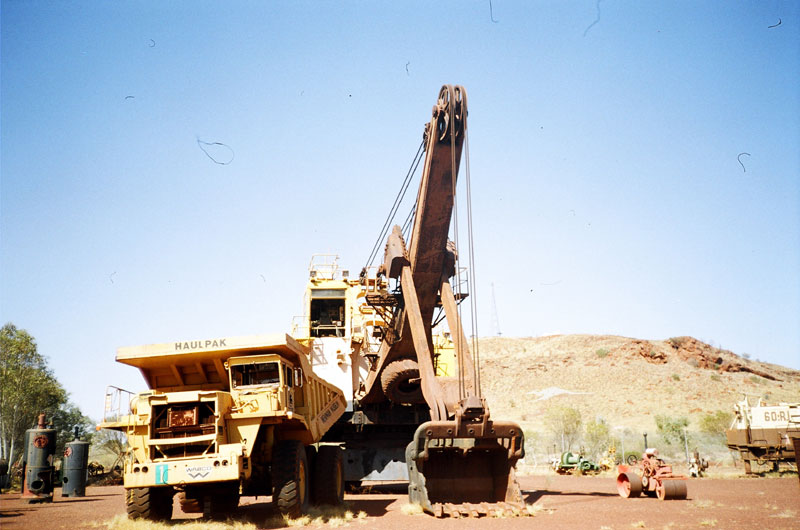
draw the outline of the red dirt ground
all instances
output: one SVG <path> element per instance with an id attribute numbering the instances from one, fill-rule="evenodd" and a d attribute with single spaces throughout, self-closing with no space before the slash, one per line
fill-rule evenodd
<path id="1" fill-rule="evenodd" d="M 368 516 L 365 522 L 371 527 L 401 530 L 427 530 L 477 528 L 496 529 L 541 527 L 549 529 L 600 528 L 620 529 L 641 528 L 721 528 L 800 529 L 800 482 L 795 478 L 695 479 L 688 482 L 688 499 L 684 501 L 659 501 L 654 498 L 623 499 L 617 495 L 614 480 L 610 478 L 559 476 L 532 476 L 519 478 L 527 502 L 541 508 L 535 517 L 494 519 L 490 518 L 472 519 L 466 527 L 464 520 L 438 519 L 425 515 L 405 515 L 401 509 L 408 501 L 403 487 L 374 487 L 369 494 L 346 495 L 346 500 L 353 512 L 364 511 Z M 17 493 L 0 494 L 0 525 L 4 530 L 40 528 L 44 529 L 105 528 L 104 522 L 125 511 L 123 490 L 121 486 L 89 487 L 85 498 L 61 498 L 59 489 L 52 504 L 28 505 Z M 266 498 L 244 498 L 235 518 L 262 525 L 276 513 Z M 175 518 L 187 518 L 176 506 Z M 359 527 L 359 522 L 352 522 L 346 526 Z"/>

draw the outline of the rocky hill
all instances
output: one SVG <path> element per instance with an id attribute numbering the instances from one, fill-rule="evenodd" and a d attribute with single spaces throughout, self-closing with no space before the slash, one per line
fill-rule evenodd
<path id="1" fill-rule="evenodd" d="M 644 340 L 615 336 L 559 335 L 533 338 L 485 338 L 480 341 L 482 388 L 494 419 L 515 419 L 528 431 L 546 431 L 542 419 L 549 406 L 565 404 L 579 409 L 585 422 L 601 417 L 614 428 L 635 433 L 656 432 L 654 417 L 658 414 L 689 417 L 691 430 L 697 430 L 701 417 L 720 410 L 731 412 L 734 404 L 745 394 L 762 397 L 770 402 L 800 402 L 800 371 L 741 357 L 729 351 L 716 348 L 691 337 L 677 337 L 666 340 Z"/>

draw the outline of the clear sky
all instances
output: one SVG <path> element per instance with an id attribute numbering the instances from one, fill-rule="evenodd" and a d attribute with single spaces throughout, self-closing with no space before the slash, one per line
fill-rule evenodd
<path id="1" fill-rule="evenodd" d="M 469 131 L 480 335 L 493 335 L 491 284 L 502 336 L 534 336 L 557 333 L 607 333 L 653 340 L 688 334 L 753 358 L 800 368 L 800 5 L 788 1 L 666 2 L 613 1 L 335 2 L 27 2 L 2 0 L 1 319 L 29 331 L 72 398 L 89 416 L 101 417 L 106 384 L 142 391 L 144 383 L 136 369 L 114 363 L 116 347 L 177 340 L 287 331 L 293 316 L 299 314 L 311 254 L 338 253 L 341 266 L 357 272 L 364 264 L 421 139 L 422 129 L 442 83 L 463 84 L 469 93 Z M 206 156 L 197 140 L 231 146 L 203 146 L 225 166 Z"/>

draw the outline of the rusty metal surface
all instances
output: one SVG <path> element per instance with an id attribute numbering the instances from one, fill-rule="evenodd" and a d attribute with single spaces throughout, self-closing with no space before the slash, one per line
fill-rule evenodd
<path id="1" fill-rule="evenodd" d="M 674 473 L 671 466 L 665 463 L 662 459 L 658 458 L 657 453 L 653 455 L 645 454 L 640 462 L 635 466 L 619 465 L 617 482 L 618 492 L 623 497 L 634 497 L 638 495 L 633 487 L 626 489 L 625 480 L 632 482 L 636 479 L 641 481 L 641 491 L 651 494 L 655 494 L 660 500 L 683 499 L 687 498 L 686 476 Z"/>
<path id="2" fill-rule="evenodd" d="M 508 421 L 496 422 L 488 420 L 488 413 L 474 418 L 462 412 L 456 420 L 426 422 L 420 426 L 406 452 L 406 460 L 409 470 L 409 495 L 411 502 L 420 504 L 425 511 L 439 517 L 476 517 L 493 514 L 526 515 L 521 493 L 514 471 L 516 463 L 524 454 L 524 438 L 519 425 Z M 462 403 L 462 410 L 467 409 Z"/>
<path id="3" fill-rule="evenodd" d="M 452 250 L 448 252 L 448 238 L 455 196 L 455 187 L 466 129 L 467 103 L 466 90 L 460 86 L 446 85 L 441 88 L 430 122 L 426 124 L 425 135 L 426 157 L 416 203 L 416 213 L 407 251 L 401 249 L 405 246 L 397 226 L 388 239 L 383 267 L 384 272 L 395 278 L 401 274 L 405 264 L 410 264 L 412 283 L 403 280 L 403 290 L 414 289 L 428 347 L 427 352 L 421 351 L 419 338 L 415 338 L 407 310 L 403 311 L 400 322 L 395 323 L 399 340 L 381 344 L 377 361 L 371 368 L 360 400 L 365 403 L 383 400 L 380 390 L 380 371 L 390 362 L 401 357 L 430 357 L 432 350 L 431 324 L 438 301 L 443 273 L 452 271 Z M 440 405 L 429 400 L 434 418 L 442 413 Z"/>

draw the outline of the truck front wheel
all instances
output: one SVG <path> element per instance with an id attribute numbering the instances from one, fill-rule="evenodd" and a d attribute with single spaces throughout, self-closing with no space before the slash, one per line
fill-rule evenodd
<path id="1" fill-rule="evenodd" d="M 145 519 L 153 521 L 158 521 L 169 520 L 172 515 L 172 507 L 173 489 L 170 487 L 161 487 L 157 488 L 131 488 L 126 491 L 126 508 L 129 519 Z"/>
<path id="2" fill-rule="evenodd" d="M 339 446 L 320 446 L 315 463 L 312 484 L 313 495 L 315 504 L 320 504 L 337 505 L 343 502 L 344 488 L 343 461 L 342 450 Z"/>
<path id="3" fill-rule="evenodd" d="M 309 500 L 309 470 L 306 452 L 302 442 L 291 440 L 285 440 L 277 443 L 273 451 L 272 462 L 273 499 L 280 513 L 293 517 L 297 517 L 308 508 Z"/>

